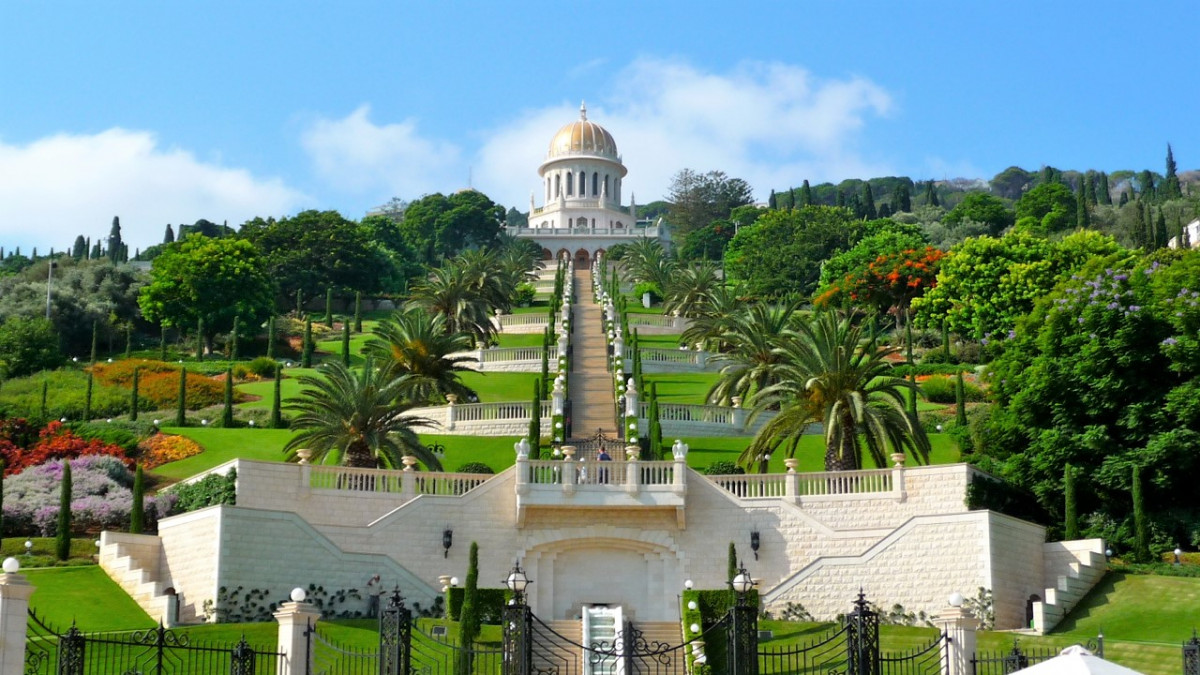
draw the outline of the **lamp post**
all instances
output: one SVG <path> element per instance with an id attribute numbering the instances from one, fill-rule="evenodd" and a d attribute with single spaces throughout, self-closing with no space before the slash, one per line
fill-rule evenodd
<path id="1" fill-rule="evenodd" d="M 729 583 L 736 596 L 736 603 L 732 611 L 732 627 L 733 643 L 728 656 L 729 662 L 728 672 L 732 675 L 757 675 L 758 668 L 757 657 L 757 603 L 750 600 L 750 592 L 756 583 L 743 566 L 738 569 L 737 573 Z"/>
<path id="2" fill-rule="evenodd" d="M 503 622 L 503 657 L 506 667 L 503 672 L 516 673 L 526 673 L 531 672 L 532 663 L 531 614 L 529 607 L 525 604 L 525 592 L 532 581 L 520 566 L 518 561 L 503 582 L 513 594 L 512 600 L 504 607 Z"/>

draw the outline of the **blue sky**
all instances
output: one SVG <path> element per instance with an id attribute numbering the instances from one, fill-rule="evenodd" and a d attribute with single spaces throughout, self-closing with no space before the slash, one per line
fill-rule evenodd
<path id="1" fill-rule="evenodd" d="M 802 182 L 888 175 L 941 178 L 990 177 L 1007 166 L 1162 170 L 1166 142 L 1172 142 L 1181 170 L 1200 168 L 1195 119 L 1200 102 L 1192 31 L 1200 24 L 1200 2 L 1052 2 L 609 2 L 248 2 L 0 3 L 0 245 L 62 249 L 77 235 L 106 236 L 113 215 L 121 215 L 126 240 L 138 248 L 160 241 L 165 225 L 205 218 L 238 224 L 255 215 L 281 216 L 307 208 L 336 209 L 353 218 L 395 195 L 406 199 L 472 185 L 503 204 L 525 210 L 549 139 L 587 100 L 590 117 L 613 132 L 630 172 L 625 184 L 641 204 L 662 197 L 675 171 L 720 169 L 751 182 L 758 196 Z"/>

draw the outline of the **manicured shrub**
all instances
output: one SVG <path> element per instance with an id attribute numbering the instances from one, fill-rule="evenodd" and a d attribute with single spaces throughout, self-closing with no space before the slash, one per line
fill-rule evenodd
<path id="1" fill-rule="evenodd" d="M 174 514 L 183 513 L 218 504 L 236 504 L 236 470 L 231 468 L 227 475 L 211 474 L 195 482 L 173 486 L 161 494 L 170 496 L 173 500 L 169 513 Z"/>
<path id="2" fill-rule="evenodd" d="M 469 462 L 457 468 L 457 472 L 461 473 L 484 474 L 493 474 L 496 472 L 491 467 L 484 463 L 480 462 Z"/>
<path id="3" fill-rule="evenodd" d="M 194 410 L 219 404 L 223 401 L 224 393 L 223 378 L 218 379 L 187 371 L 186 378 L 186 409 Z M 155 409 L 163 409 L 172 407 L 178 403 L 180 374 L 176 372 L 154 374 L 143 379 L 141 385 L 142 397 L 149 401 L 150 406 Z M 239 392 L 234 392 L 234 401 L 238 402 L 245 397 Z"/>
<path id="4" fill-rule="evenodd" d="M 56 540 L 56 557 L 61 561 L 67 560 L 70 555 L 72 496 L 72 486 L 73 480 L 69 460 L 62 460 L 61 465 L 61 471 L 59 480 L 60 494 L 60 502 L 56 520 L 55 534 Z"/>
<path id="5" fill-rule="evenodd" d="M 536 288 L 533 284 L 527 283 L 521 283 L 514 290 L 512 298 L 512 305 L 519 307 L 527 307 L 531 305 L 536 295 Z"/>
<path id="6" fill-rule="evenodd" d="M 744 469 L 733 462 L 724 460 L 717 460 L 703 470 L 704 475 L 740 475 L 745 473 Z"/>
<path id="7" fill-rule="evenodd" d="M 933 403 L 952 404 L 956 402 L 956 389 L 955 380 L 946 376 L 937 375 L 929 377 L 920 383 L 921 389 L 927 400 Z M 982 390 L 974 384 L 969 382 L 964 382 L 964 395 L 966 401 L 976 402 L 985 400 L 985 396 Z"/>
<path id="8" fill-rule="evenodd" d="M 141 534 L 144 528 L 144 518 L 145 514 L 144 507 L 144 476 L 143 469 L 139 464 L 136 468 L 132 492 L 129 532 L 135 534 Z"/>
<path id="9" fill-rule="evenodd" d="M 66 428 L 86 441 L 97 440 L 106 445 L 114 445 L 120 447 L 127 456 L 137 456 L 141 434 L 125 426 L 107 423 L 78 422 L 66 424 Z"/>
<path id="10" fill-rule="evenodd" d="M 141 465 L 147 469 L 153 469 L 164 464 L 184 459 L 203 452 L 203 447 L 187 437 L 160 433 L 143 440 L 138 446 L 140 454 Z"/>
<path id="11" fill-rule="evenodd" d="M 246 370 L 251 374 L 259 378 L 267 378 L 274 377 L 275 373 L 279 366 L 277 362 L 273 359 L 268 357 L 258 357 L 246 364 Z"/>

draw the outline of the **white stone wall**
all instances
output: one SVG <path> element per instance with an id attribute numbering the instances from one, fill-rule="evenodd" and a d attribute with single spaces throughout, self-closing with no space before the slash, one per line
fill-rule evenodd
<path id="1" fill-rule="evenodd" d="M 221 555 L 220 522 L 220 507 L 210 507 L 178 516 L 164 519 L 159 522 L 159 536 L 162 541 L 162 557 L 159 562 L 161 578 L 164 588 L 174 585 L 179 595 L 179 619 L 183 624 L 201 621 L 205 600 L 215 600 L 220 583 L 218 579 L 220 561 L 226 556 Z"/>
<path id="2" fill-rule="evenodd" d="M 960 465 L 904 469 L 906 492 L 788 499 L 739 499 L 693 471 L 687 473 L 686 508 L 570 508 L 568 504 L 526 507 L 523 523 L 517 521 L 515 470 L 506 471 L 463 496 L 403 496 L 308 489 L 303 466 L 241 461 L 238 466 L 239 506 L 206 510 L 162 521 L 166 567 L 188 591 L 184 602 L 198 608 L 197 598 L 214 597 L 217 585 L 285 590 L 322 579 L 326 588 L 358 588 L 377 573 L 421 599 L 438 590 L 438 575 L 465 576 L 469 543 L 479 544 L 481 584 L 497 586 L 515 561 L 520 560 L 535 581 L 530 599 L 537 613 L 548 619 L 573 618 L 587 601 L 620 603 L 641 620 L 676 620 L 676 598 L 685 579 L 692 579 L 698 589 L 724 586 L 728 544 L 733 541 L 744 564 L 759 581 L 767 607 L 777 611 L 793 601 L 826 619 L 847 611 L 861 585 L 871 600 L 887 607 L 899 602 L 909 611 L 938 611 L 952 590 L 972 597 L 978 587 L 993 588 L 1002 628 L 1023 625 L 1025 600 L 1043 582 L 1042 528 L 987 512 L 967 512 L 963 500 L 971 469 Z M 453 530 L 453 546 L 443 558 L 442 532 Z M 750 532 L 761 534 L 757 561 L 750 548 Z"/>

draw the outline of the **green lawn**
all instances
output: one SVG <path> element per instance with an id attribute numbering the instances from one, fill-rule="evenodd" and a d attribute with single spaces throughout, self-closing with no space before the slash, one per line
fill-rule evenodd
<path id="1" fill-rule="evenodd" d="M 204 452 L 182 460 L 165 464 L 151 472 L 165 479 L 175 481 L 195 475 L 227 461 L 237 458 L 265 461 L 283 461 L 282 448 L 295 432 L 285 429 L 228 429 L 197 427 L 162 427 L 164 433 L 179 434 L 192 439 L 205 448 Z"/>
<path id="2" fill-rule="evenodd" d="M 739 455 L 750 443 L 751 437 L 684 437 L 680 439 L 689 445 L 688 466 L 701 470 L 717 461 L 736 462 Z M 824 470 L 824 455 L 823 436 L 811 435 L 803 438 L 795 455 L 800 462 L 797 470 L 801 472 L 816 472 Z M 946 434 L 929 434 L 932 447 L 930 464 L 947 464 L 960 462 L 960 457 L 956 443 Z M 776 452 L 769 461 L 769 472 L 780 473 L 786 470 L 783 463 L 785 456 L 783 452 Z M 672 444 L 675 439 L 663 437 L 664 446 Z M 908 465 L 913 465 L 910 457 Z M 868 460 L 868 468 L 873 468 Z"/>
<path id="3" fill-rule="evenodd" d="M 30 600 L 31 606 L 43 620 L 56 629 L 65 630 L 74 622 L 82 631 L 143 629 L 154 627 L 155 623 L 98 565 L 90 566 L 20 570 L 36 589 Z"/>
<path id="4" fill-rule="evenodd" d="M 675 349 L 679 347 L 681 335 L 676 333 L 662 334 L 644 334 L 639 331 L 638 336 L 638 343 L 640 347 Z M 636 330 L 636 327 L 631 327 L 631 330 Z"/>
<path id="5" fill-rule="evenodd" d="M 540 333 L 501 333 L 496 337 L 500 347 L 504 348 L 523 347 L 541 347 L 543 340 L 543 335 Z"/>
<path id="6" fill-rule="evenodd" d="M 540 377 L 540 373 L 523 373 L 501 372 L 484 373 L 476 372 L 463 372 L 460 380 L 467 386 L 475 390 L 481 402 L 528 401 L 532 399 L 534 380 Z"/>

